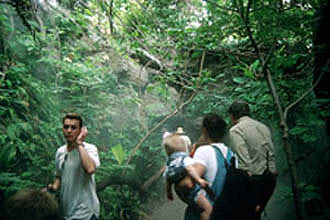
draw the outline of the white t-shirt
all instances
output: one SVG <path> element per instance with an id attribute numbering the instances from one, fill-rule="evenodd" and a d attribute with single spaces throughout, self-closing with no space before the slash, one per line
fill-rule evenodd
<path id="1" fill-rule="evenodd" d="M 193 158 L 199 163 L 201 163 L 205 168 L 204 178 L 210 183 L 211 187 L 215 179 L 215 177 L 217 173 L 217 161 L 215 149 L 210 145 L 204 145 L 206 146 L 202 146 L 198 147 L 195 153 Z M 226 159 L 226 157 L 228 149 L 223 143 L 214 143 L 216 144 L 211 144 L 219 148 Z"/>
<path id="2" fill-rule="evenodd" d="M 63 211 L 64 219 L 68 220 L 75 219 L 89 220 L 93 214 L 97 217 L 99 216 L 99 201 L 96 192 L 96 186 L 94 176 L 94 174 L 90 175 L 85 172 L 81 162 L 79 152 L 76 148 L 70 152 L 67 151 L 67 145 L 59 147 L 56 153 L 56 176 L 60 177 L 61 181 L 61 193 L 60 195 L 62 211 Z M 83 145 L 89 155 L 93 160 L 96 167 L 100 166 L 100 162 L 96 146 L 84 142 Z"/>
<path id="3" fill-rule="evenodd" d="M 192 165 L 196 163 L 196 160 L 193 158 L 189 156 L 187 156 L 183 161 L 184 167 L 186 167 Z"/>

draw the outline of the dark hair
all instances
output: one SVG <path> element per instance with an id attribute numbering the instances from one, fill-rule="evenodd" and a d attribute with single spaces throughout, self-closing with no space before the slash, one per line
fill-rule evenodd
<path id="1" fill-rule="evenodd" d="M 81 116 L 77 113 L 67 113 L 63 118 L 62 122 L 64 125 L 64 121 L 67 119 L 75 119 L 79 121 L 79 123 L 80 129 L 83 125 L 83 121 Z"/>
<path id="2" fill-rule="evenodd" d="M 235 100 L 230 106 L 228 110 L 228 113 L 232 114 L 235 119 L 238 119 L 243 116 L 249 116 L 250 112 L 249 106 L 247 102 L 240 100 Z"/>
<path id="3" fill-rule="evenodd" d="M 221 141 L 223 137 L 224 137 L 226 132 L 226 128 L 227 124 L 226 123 L 220 116 L 215 113 L 209 113 L 204 117 L 202 125 L 206 130 L 207 132 L 209 137 L 214 141 Z"/>
<path id="4" fill-rule="evenodd" d="M 59 206 L 54 196 L 46 192 L 43 192 L 39 189 L 25 189 L 15 193 L 5 204 L 1 211 L 1 215 L 3 215 L 3 220 L 60 220 L 61 218 Z"/>

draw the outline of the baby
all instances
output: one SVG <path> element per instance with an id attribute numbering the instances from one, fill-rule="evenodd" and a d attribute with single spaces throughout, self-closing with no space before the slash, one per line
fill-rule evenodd
<path id="1" fill-rule="evenodd" d="M 163 142 L 168 158 L 166 171 L 165 171 L 167 195 L 168 199 L 173 200 L 172 185 L 175 184 L 175 190 L 177 194 L 181 200 L 188 204 L 198 204 L 196 205 L 202 209 L 200 219 L 203 220 L 209 219 L 212 211 L 212 206 L 209 201 L 203 193 L 199 193 L 202 188 L 208 189 L 208 182 L 201 178 L 199 173 L 195 169 L 193 166 L 196 162 L 186 151 L 186 147 L 184 142 L 180 136 L 175 134 L 172 134 L 164 138 Z M 210 192 L 207 189 L 207 191 L 211 197 Z"/>

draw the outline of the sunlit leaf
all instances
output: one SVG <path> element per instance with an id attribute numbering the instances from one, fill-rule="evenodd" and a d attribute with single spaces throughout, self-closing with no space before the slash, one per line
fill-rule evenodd
<path id="1" fill-rule="evenodd" d="M 117 144 L 117 145 L 111 148 L 112 152 L 114 155 L 114 156 L 118 163 L 119 164 L 121 165 L 123 161 L 124 161 L 126 157 L 126 153 L 123 148 L 121 144 Z"/>

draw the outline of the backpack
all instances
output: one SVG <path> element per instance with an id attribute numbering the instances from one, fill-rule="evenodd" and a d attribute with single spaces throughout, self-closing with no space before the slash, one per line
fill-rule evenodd
<path id="1" fill-rule="evenodd" d="M 226 171 L 225 181 L 221 192 L 217 199 L 214 202 L 212 214 L 212 219 L 226 219 L 230 220 L 243 219 L 247 219 L 254 214 L 252 212 L 257 205 L 250 201 L 254 201 L 255 194 L 253 190 L 253 185 L 251 177 L 247 173 L 246 171 L 239 169 L 235 167 L 235 157 L 231 157 L 230 163 L 225 159 L 222 153 L 218 148 L 214 147 L 221 155 L 224 159 Z"/>
<path id="2" fill-rule="evenodd" d="M 167 170 L 165 175 L 168 180 L 172 183 L 176 183 L 180 181 L 181 179 L 187 175 L 187 172 L 184 165 L 184 160 L 188 155 L 188 153 L 182 152 L 176 152 L 172 154 L 171 154 L 167 162 Z"/>

